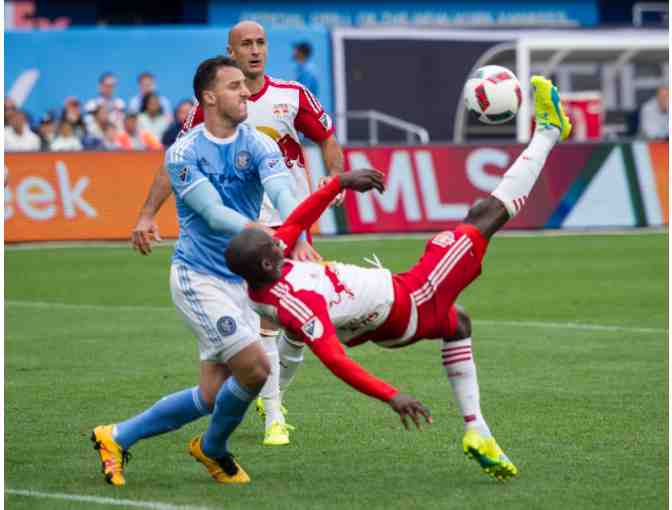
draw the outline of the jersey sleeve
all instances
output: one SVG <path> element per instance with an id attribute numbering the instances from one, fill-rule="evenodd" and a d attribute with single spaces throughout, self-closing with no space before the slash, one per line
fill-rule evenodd
<path id="1" fill-rule="evenodd" d="M 334 132 L 334 128 L 332 119 L 324 110 L 322 106 L 315 96 L 306 88 L 302 86 L 299 92 L 299 109 L 294 121 L 294 125 L 296 129 L 314 142 L 319 143 L 330 137 Z"/>
<path id="2" fill-rule="evenodd" d="M 261 183 L 264 184 L 269 180 L 276 177 L 283 176 L 291 177 L 280 149 L 275 141 L 267 135 L 255 130 L 253 132 L 254 140 L 252 147 L 253 153 L 252 155 L 254 164 L 258 170 Z"/>
<path id="3" fill-rule="evenodd" d="M 398 390 L 384 381 L 372 375 L 348 356 L 337 338 L 335 328 L 329 317 L 326 301 L 323 296 L 311 291 L 291 291 L 277 292 L 279 298 L 277 307 L 278 313 L 278 320 L 282 326 L 286 328 L 295 339 L 303 341 L 332 373 L 358 391 L 374 398 L 387 402 L 398 393 Z"/>
<path id="4" fill-rule="evenodd" d="M 176 196 L 181 199 L 196 186 L 207 178 L 198 167 L 196 155 L 191 147 L 185 147 L 178 141 L 166 151 L 165 163 L 165 167 L 170 177 L 172 188 Z"/>
<path id="5" fill-rule="evenodd" d="M 201 106 L 196 99 L 194 104 L 190 110 L 185 120 L 178 137 L 181 137 L 194 127 L 200 124 L 204 121 L 204 115 L 203 110 Z"/>
<path id="6" fill-rule="evenodd" d="M 274 237 L 282 241 L 285 245 L 285 256 L 289 256 L 300 234 L 307 229 L 318 220 L 324 211 L 341 190 L 340 178 L 336 176 L 331 178 L 327 184 L 307 197 L 295 208 L 282 225 L 277 230 Z"/>

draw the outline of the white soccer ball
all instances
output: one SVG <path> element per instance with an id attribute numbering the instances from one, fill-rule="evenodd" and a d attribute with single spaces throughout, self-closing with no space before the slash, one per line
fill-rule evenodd
<path id="1" fill-rule="evenodd" d="M 495 125 L 504 123 L 514 118 L 518 111 L 522 100 L 520 84 L 513 72 L 503 66 L 489 65 L 477 70 L 466 82 L 463 94 L 467 109 L 475 114 L 482 123 Z"/>

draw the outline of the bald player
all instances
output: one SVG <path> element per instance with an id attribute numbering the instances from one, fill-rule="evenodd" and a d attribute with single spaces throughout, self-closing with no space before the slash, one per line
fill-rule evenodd
<path id="1" fill-rule="evenodd" d="M 248 118 L 246 123 L 274 139 L 280 148 L 293 180 L 294 195 L 298 202 L 311 192 L 311 180 L 307 171 L 299 137 L 299 132 L 320 146 L 326 169 L 331 176 L 341 174 L 343 170 L 343 152 L 335 138 L 332 120 L 312 93 L 299 83 L 279 80 L 265 74 L 268 51 L 267 38 L 263 27 L 254 21 L 241 21 L 230 30 L 227 51 L 238 63 L 245 77 L 245 84 L 251 94 L 248 100 Z M 284 390 L 288 387 L 303 359 L 303 348 L 274 329 L 270 323 L 262 320 L 261 329 L 262 341 L 271 365 L 271 373 L 257 403 L 257 409 L 260 415 L 265 417 L 265 431 L 263 444 L 268 446 L 288 444 L 290 427 L 286 424 L 281 401 Z M 151 240 L 160 240 L 158 228 L 154 219 L 161 206 L 171 193 L 170 181 L 165 169 L 161 169 L 156 177 L 132 234 L 133 246 L 144 255 L 151 253 Z M 320 257 L 309 244 L 305 233 L 291 252 L 291 258 L 304 261 L 319 261 Z M 259 218 L 260 224 L 275 227 L 282 223 L 282 219 L 265 195 Z M 203 121 L 203 109 L 197 102 L 185 122 L 182 135 Z M 335 201 L 340 204 L 344 200 L 341 193 Z"/>

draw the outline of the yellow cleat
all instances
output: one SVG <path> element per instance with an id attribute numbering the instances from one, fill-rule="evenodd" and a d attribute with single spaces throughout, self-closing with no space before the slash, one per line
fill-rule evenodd
<path id="1" fill-rule="evenodd" d="M 249 483 L 251 479 L 242 467 L 237 462 L 232 454 L 227 454 L 226 456 L 216 459 L 211 458 L 204 454 L 201 445 L 202 434 L 194 438 L 189 442 L 188 451 L 193 458 L 205 466 L 209 473 L 216 482 L 226 484 L 240 484 Z"/>
<path id="2" fill-rule="evenodd" d="M 540 75 L 536 75 L 531 77 L 535 104 L 535 117 L 537 126 L 545 128 L 555 127 L 560 130 L 561 135 L 560 140 L 566 140 L 571 132 L 572 127 L 571 123 L 562 106 L 557 87 L 549 80 Z"/>
<path id="3" fill-rule="evenodd" d="M 264 419 L 266 415 L 265 411 L 264 404 L 262 397 L 258 397 L 255 402 L 256 411 L 259 417 L 263 419 Z M 283 415 L 283 416 L 287 416 L 288 412 L 287 408 L 283 405 L 282 406 L 282 403 L 280 408 Z"/>
<path id="4" fill-rule="evenodd" d="M 263 444 L 265 446 L 275 446 L 286 445 L 290 443 L 289 434 L 290 431 L 294 430 L 294 427 L 285 423 L 281 423 L 277 421 L 273 421 L 270 427 L 266 429 Z"/>
<path id="5" fill-rule="evenodd" d="M 518 475 L 518 469 L 503 452 L 493 437 L 484 438 L 474 429 L 469 429 L 465 434 L 463 438 L 463 449 L 466 456 L 475 460 L 481 467 L 485 473 L 501 481 L 507 479 L 512 478 Z"/>
<path id="6" fill-rule="evenodd" d="M 97 426 L 91 435 L 91 439 L 94 444 L 94 449 L 98 451 L 102 465 L 102 472 L 107 483 L 117 486 L 122 486 L 126 483 L 123 474 L 123 468 L 128 462 L 130 455 L 128 451 L 122 449 L 120 445 L 115 442 L 112 435 L 113 425 Z"/>

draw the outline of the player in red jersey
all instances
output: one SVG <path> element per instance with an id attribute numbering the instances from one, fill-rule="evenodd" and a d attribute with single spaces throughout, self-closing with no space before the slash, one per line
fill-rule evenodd
<path id="1" fill-rule="evenodd" d="M 257 22 L 242 21 L 229 31 L 228 52 L 238 63 L 245 77 L 245 84 L 252 94 L 247 103 L 248 117 L 246 122 L 275 140 L 279 146 L 294 180 L 295 196 L 298 202 L 311 192 L 311 181 L 305 163 L 299 137 L 299 132 L 320 146 L 326 169 L 332 176 L 343 172 L 343 152 L 334 135 L 333 122 L 314 95 L 299 83 L 278 80 L 265 74 L 268 48 L 265 31 Z M 281 401 L 282 393 L 290 383 L 297 368 L 302 362 L 302 357 L 293 355 L 297 350 L 290 340 L 262 321 L 262 341 L 271 365 L 271 373 L 257 401 L 257 412 L 266 419 L 263 444 L 268 446 L 288 444 L 290 427 L 286 424 Z M 171 193 L 170 179 L 162 168 L 155 178 L 132 234 L 133 245 L 143 255 L 150 254 L 152 240 L 160 240 L 158 229 L 154 219 L 161 206 Z M 319 260 L 319 256 L 309 243 L 308 233 L 306 239 L 298 240 L 291 257 L 298 260 Z M 273 227 L 283 222 L 266 196 L 259 215 L 259 223 Z M 203 110 L 198 101 L 187 117 L 182 134 L 203 122 Z M 342 193 L 334 202 L 339 203 L 344 199 Z"/>
<path id="2" fill-rule="evenodd" d="M 495 441 L 481 412 L 479 391 L 471 345 L 471 322 L 466 312 L 454 304 L 461 291 L 480 275 L 482 262 L 490 237 L 522 208 L 553 146 L 570 134 L 571 126 L 561 107 L 557 90 L 550 81 L 540 77 L 533 77 L 537 128 L 530 144 L 509 169 L 494 192 L 471 208 L 463 222 L 453 230 L 442 232 L 430 239 L 419 262 L 408 271 L 394 275 L 384 268 L 365 268 L 339 263 L 322 264 L 290 261 L 285 258 L 301 230 L 316 220 L 345 184 L 353 188 L 352 180 L 377 180 L 376 171 L 357 171 L 335 178 L 325 187 L 299 205 L 272 238 L 263 230 L 248 229 L 232 240 L 226 251 L 227 264 L 231 270 L 246 279 L 249 289 L 248 293 L 258 313 L 278 323 L 295 339 L 305 343 L 334 374 L 361 392 L 384 401 L 397 393 L 395 388 L 369 374 L 347 356 L 341 344 L 353 347 L 367 341 L 391 348 L 406 346 L 423 339 L 442 338 L 442 360 L 465 422 L 464 452 L 478 462 L 485 472 L 500 479 L 516 476 L 518 471 Z"/>

